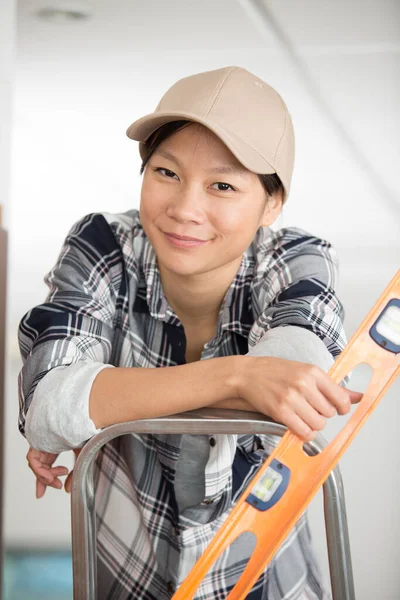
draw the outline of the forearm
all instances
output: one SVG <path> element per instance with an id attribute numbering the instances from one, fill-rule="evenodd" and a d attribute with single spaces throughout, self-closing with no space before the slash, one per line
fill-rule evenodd
<path id="1" fill-rule="evenodd" d="M 219 408 L 235 410 L 248 411 L 256 412 L 256 410 L 250 403 L 245 400 L 241 398 L 231 398 L 219 401 L 210 405 L 211 408 Z"/>
<path id="2" fill-rule="evenodd" d="M 56 453 L 81 446 L 105 426 L 126 421 L 163 416 L 202 407 L 237 396 L 236 387 L 239 379 L 238 374 L 243 357 L 232 356 L 208 360 L 175 367 L 159 368 L 119 368 L 99 362 L 84 361 L 52 369 L 43 377 L 37 386 L 27 413 L 25 433 L 29 444 L 35 449 Z"/>
<path id="3" fill-rule="evenodd" d="M 38 384 L 27 414 L 26 437 L 31 446 L 38 449 L 55 453 L 81 446 L 101 428 L 111 424 L 139 419 L 163 416 L 206 406 L 220 408 L 254 411 L 254 406 L 245 400 L 254 382 L 247 375 L 250 368 L 249 358 L 244 356 L 233 356 L 206 360 L 180 366 L 155 369 L 145 368 L 119 368 L 99 362 L 95 363 L 84 361 L 50 370 Z M 309 331 L 294 327 L 286 327 L 268 332 L 265 339 L 251 349 L 248 356 L 272 356 L 316 364 L 327 371 L 333 360 L 321 341 Z M 270 368 L 269 363 L 264 362 L 265 374 L 265 387 L 268 389 Z"/>
<path id="4" fill-rule="evenodd" d="M 115 423 L 164 416 L 208 406 L 234 398 L 237 387 L 239 364 L 242 357 L 232 356 L 201 361 L 179 366 L 155 369 L 149 368 L 123 368 L 105 369 L 98 374 L 92 385 L 89 400 L 89 414 L 96 427 L 101 428 Z"/>

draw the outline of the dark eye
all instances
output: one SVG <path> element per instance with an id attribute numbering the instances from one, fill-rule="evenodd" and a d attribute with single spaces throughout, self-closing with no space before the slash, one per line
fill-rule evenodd
<path id="1" fill-rule="evenodd" d="M 172 178 L 177 177 L 175 173 L 167 169 L 163 168 L 154 168 L 155 172 L 159 172 L 163 175 L 169 178 Z"/>
<path id="2" fill-rule="evenodd" d="M 235 188 L 229 184 L 221 182 L 217 182 L 211 185 L 216 186 L 214 185 L 219 186 L 218 189 L 218 191 L 228 191 L 229 189 L 233 191 L 235 191 Z"/>

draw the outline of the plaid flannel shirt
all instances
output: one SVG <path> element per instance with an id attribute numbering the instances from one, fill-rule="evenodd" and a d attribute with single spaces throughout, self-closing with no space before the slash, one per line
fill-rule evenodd
<path id="1" fill-rule="evenodd" d="M 185 337 L 182 325 L 164 297 L 155 255 L 141 225 L 138 211 L 132 210 L 122 214 L 97 213 L 88 215 L 75 224 L 66 239 L 56 264 L 45 279 L 50 291 L 45 302 L 29 311 L 20 322 L 19 339 L 24 364 L 19 379 L 20 409 L 19 428 L 24 435 L 25 418 L 38 383 L 53 369 L 61 366 L 78 369 L 91 364 L 105 364 L 123 367 L 166 367 L 185 363 Z M 183 435 L 132 435 L 119 437 L 105 445 L 96 459 L 95 480 L 97 524 L 98 600 L 168 600 L 202 554 L 259 465 L 277 442 L 272 436 L 252 436 L 218 435 L 210 448 L 204 474 L 205 500 L 179 512 L 174 491 L 174 482 Z M 290 325 L 308 329 L 321 339 L 334 358 L 346 345 L 342 325 L 343 309 L 335 293 L 337 266 L 335 254 L 329 243 L 294 227 L 275 231 L 260 227 L 252 244 L 244 254 L 238 271 L 227 292 L 221 307 L 216 337 L 205 345 L 201 359 L 247 353 L 269 329 Z M 307 519 L 304 514 L 248 595 L 250 600 L 328 599 L 313 551 Z M 196 595 L 196 600 L 224 599 L 239 577 L 251 553 L 251 543 L 243 537 L 236 540 L 206 576 Z M 54 398 L 55 403 L 62 403 L 62 390 Z"/>

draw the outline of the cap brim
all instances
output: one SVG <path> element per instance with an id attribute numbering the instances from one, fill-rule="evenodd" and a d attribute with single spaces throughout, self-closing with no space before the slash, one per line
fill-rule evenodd
<path id="1" fill-rule="evenodd" d="M 228 132 L 208 118 L 203 119 L 190 113 L 170 111 L 166 113 L 160 112 L 147 115 L 141 118 L 130 125 L 126 133 L 129 138 L 144 143 L 153 132 L 164 124 L 173 121 L 184 119 L 196 122 L 203 125 L 214 133 L 221 140 L 244 167 L 253 172 L 259 174 L 271 174 L 276 172 L 272 165 L 244 140 L 234 134 Z M 142 158 L 144 158 L 144 146 L 140 143 L 139 148 Z"/>

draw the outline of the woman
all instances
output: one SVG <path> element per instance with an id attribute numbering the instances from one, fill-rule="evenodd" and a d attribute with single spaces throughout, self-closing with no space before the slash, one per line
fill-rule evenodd
<path id="1" fill-rule="evenodd" d="M 29 311 L 20 324 L 20 342 L 24 363 L 20 379 L 20 428 L 32 447 L 27 458 L 37 478 L 39 497 L 47 486 L 60 487 L 64 467 L 51 467 L 59 452 L 79 448 L 101 428 L 119 422 L 166 415 L 207 406 L 235 408 L 263 412 L 309 441 L 334 413 L 344 414 L 362 396 L 333 383 L 326 372 L 344 345 L 341 305 L 335 294 L 336 260 L 330 244 L 298 229 L 270 230 L 289 193 L 294 154 L 294 135 L 288 110 L 276 90 L 243 68 L 229 67 L 185 77 L 167 91 L 155 111 L 129 126 L 128 137 L 139 141 L 143 178 L 140 209 L 117 215 L 101 213 L 86 216 L 71 229 L 54 269 L 45 277 L 50 290 L 46 303 Z M 267 436 L 128 435 L 107 444 L 97 458 L 95 479 L 97 512 L 98 586 L 100 599 L 169 599 L 214 535 L 274 440 Z M 327 598 L 311 547 L 307 521 L 304 515 L 247 598 L 275 600 Z M 227 597 L 252 551 L 248 543 L 235 543 L 205 578 L 196 596 L 199 600 Z"/>

